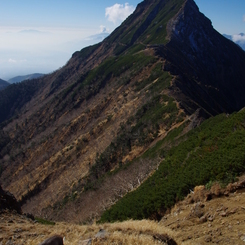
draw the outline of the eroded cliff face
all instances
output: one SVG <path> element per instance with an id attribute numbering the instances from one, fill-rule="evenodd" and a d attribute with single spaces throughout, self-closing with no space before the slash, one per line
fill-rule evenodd
<path id="1" fill-rule="evenodd" d="M 184 105 L 191 101 L 199 107 L 201 107 L 209 114 L 214 115 L 223 111 L 230 112 L 241 109 L 244 105 L 245 101 L 243 95 L 245 91 L 245 75 L 243 70 L 245 58 L 245 54 L 237 45 L 226 39 L 215 30 L 213 28 L 210 20 L 200 13 L 198 8 L 193 0 L 187 0 L 176 16 L 168 22 L 167 26 L 169 42 L 167 45 L 167 50 L 162 51 L 170 64 L 170 71 L 176 74 L 181 74 L 176 81 L 175 85 L 180 90 L 176 93 L 181 96 L 181 94 L 186 97 L 182 103 Z M 186 108 L 190 107 L 186 104 Z"/>

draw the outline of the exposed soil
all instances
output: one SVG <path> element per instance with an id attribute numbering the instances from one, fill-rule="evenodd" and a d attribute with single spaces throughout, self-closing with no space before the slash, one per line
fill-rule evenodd
<path id="1" fill-rule="evenodd" d="M 210 191 L 206 190 L 204 186 L 196 187 L 193 193 L 189 194 L 187 198 L 183 201 L 178 203 L 171 211 L 171 213 L 165 216 L 160 223 L 169 228 L 175 232 L 175 239 L 180 240 L 182 244 L 244 244 L 245 240 L 245 190 L 244 186 L 245 178 L 243 175 L 237 183 L 229 184 L 226 189 L 221 189 L 219 185 L 215 184 Z"/>

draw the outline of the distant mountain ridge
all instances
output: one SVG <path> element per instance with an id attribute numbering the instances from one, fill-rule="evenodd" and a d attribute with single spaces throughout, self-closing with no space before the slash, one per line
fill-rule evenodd
<path id="1" fill-rule="evenodd" d="M 12 84 L 13 83 L 17 83 L 21 82 L 25 80 L 29 80 L 39 78 L 45 75 L 45 74 L 38 73 L 34 73 L 34 74 L 25 75 L 21 76 L 17 76 L 12 78 L 7 81 Z"/>
<path id="2" fill-rule="evenodd" d="M 10 85 L 7 81 L 0 79 L 0 90 L 4 89 L 5 88 Z"/>

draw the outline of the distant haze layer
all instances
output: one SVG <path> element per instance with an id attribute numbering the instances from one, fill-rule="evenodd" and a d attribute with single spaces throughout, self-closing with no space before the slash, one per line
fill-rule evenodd
<path id="1" fill-rule="evenodd" d="M 4 34 L 2 29 L 0 32 L 0 37 L 3 37 L 0 49 L 0 77 L 6 80 L 18 76 L 34 73 L 49 73 L 65 65 L 71 56 L 75 51 L 80 50 L 84 47 L 97 43 L 103 40 L 108 34 L 105 30 L 94 35 L 90 35 L 91 33 L 76 29 L 61 29 L 53 30 L 46 29 L 41 31 L 32 29 L 28 29 L 26 30 L 11 30 L 7 33 L 6 29 Z M 17 38 L 18 42 L 18 47 L 15 47 L 14 43 Z"/>

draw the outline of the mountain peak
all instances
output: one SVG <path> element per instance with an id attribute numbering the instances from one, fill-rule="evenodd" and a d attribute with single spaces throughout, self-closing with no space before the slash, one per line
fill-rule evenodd
<path id="1" fill-rule="evenodd" d="M 187 1 L 181 0 L 166 0 L 162 1 L 158 0 L 152 1 L 147 0 L 140 3 L 137 7 L 133 14 L 128 17 L 105 41 L 110 44 L 114 44 L 114 54 L 118 55 L 120 54 L 130 47 L 134 45 L 141 44 L 145 45 L 152 44 L 165 44 L 168 42 L 167 37 L 167 33 L 166 28 L 168 21 L 174 17 L 178 13 L 180 8 Z"/>
<path id="2" fill-rule="evenodd" d="M 200 37 L 204 37 L 207 36 L 207 30 L 213 30 L 212 24 L 211 22 L 206 16 L 199 12 L 199 8 L 193 0 L 186 0 L 184 4 L 182 6 L 177 14 L 169 21 L 167 25 L 168 35 L 169 39 L 178 39 L 178 41 L 188 43 L 195 49 L 199 48 L 198 47 L 198 42 L 200 41 Z"/>
<path id="3" fill-rule="evenodd" d="M 100 213 L 120 197 L 135 188 L 146 179 L 159 164 L 158 159 L 137 161 L 144 153 L 152 155 L 149 150 L 170 132 L 179 126 L 186 126 L 188 130 L 198 125 L 203 119 L 223 112 L 231 113 L 245 106 L 245 76 L 244 72 L 245 62 L 245 54 L 240 48 L 213 29 L 211 21 L 202 14 L 193 0 L 146 0 L 138 5 L 134 13 L 127 18 L 114 32 L 100 43 L 76 52 L 65 66 L 51 74 L 38 79 L 27 80 L 19 84 L 15 84 L 0 93 L 0 120 L 2 127 L 0 131 L 0 163 L 2 171 L 0 181 L 5 189 L 11 191 L 22 204 L 23 210 L 51 218 L 70 219 L 81 222 Z M 158 157 L 165 158 L 165 151 L 161 150 Z M 128 166 L 123 173 L 123 164 Z M 127 184 L 132 182 L 132 188 Z M 43 197 L 48 197 L 44 203 Z M 94 191 L 92 196 L 90 190 Z"/>

